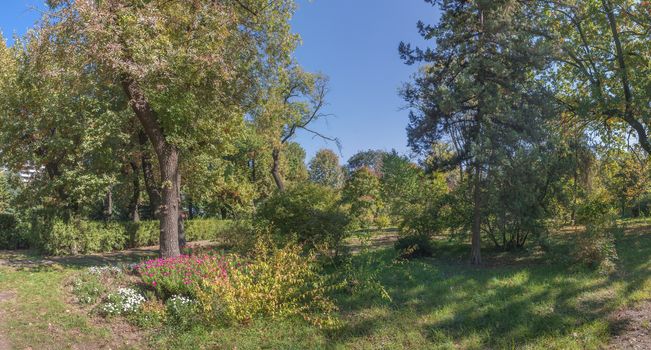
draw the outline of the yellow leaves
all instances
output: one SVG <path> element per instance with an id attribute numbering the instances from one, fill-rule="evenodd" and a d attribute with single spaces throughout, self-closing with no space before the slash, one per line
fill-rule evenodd
<path id="1" fill-rule="evenodd" d="M 319 326 L 331 326 L 336 324 L 333 314 L 337 309 L 335 305 L 325 294 L 330 289 L 316 270 L 314 256 L 303 256 L 301 246 L 290 246 L 277 250 L 270 241 L 260 240 L 256 244 L 255 255 L 249 263 L 233 271 L 226 281 L 218 280 L 208 282 L 198 295 L 205 312 L 214 319 L 245 324 L 257 317 L 283 318 L 293 316 L 300 316 L 309 322 Z"/>

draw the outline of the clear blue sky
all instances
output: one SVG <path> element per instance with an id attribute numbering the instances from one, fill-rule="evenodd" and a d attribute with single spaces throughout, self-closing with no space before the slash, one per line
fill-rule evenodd
<path id="1" fill-rule="evenodd" d="M 315 124 L 314 128 L 327 135 L 341 139 L 343 162 L 359 150 L 373 149 L 396 150 L 403 153 L 408 153 L 405 129 L 408 121 L 407 111 L 400 109 L 405 105 L 396 92 L 403 82 L 408 81 L 415 68 L 404 65 L 399 58 L 397 48 L 400 41 L 424 44 L 416 31 L 416 22 L 420 19 L 434 24 L 438 17 L 434 8 L 420 0 L 298 0 L 299 8 L 292 22 L 295 32 L 301 35 L 303 43 L 296 53 L 297 60 L 309 71 L 318 71 L 330 76 L 330 91 L 326 113 L 332 113 L 333 117 Z M 30 7 L 44 8 L 44 0 L 3 0 L 0 6 L 0 27 L 6 38 L 14 33 L 23 34 L 40 15 Z M 308 160 L 321 147 L 336 149 L 335 145 L 302 133 L 295 139 L 307 149 Z"/>

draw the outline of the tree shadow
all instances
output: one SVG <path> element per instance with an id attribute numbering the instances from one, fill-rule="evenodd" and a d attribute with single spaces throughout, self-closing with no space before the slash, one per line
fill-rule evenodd
<path id="1" fill-rule="evenodd" d="M 627 328 L 631 319 L 611 317 L 615 312 L 631 301 L 631 297 L 651 291 L 651 235 L 638 230 L 632 232 L 628 231 L 616 238 L 619 255 L 618 272 L 608 275 L 572 265 L 568 246 L 573 240 L 564 236 L 556 246 L 527 256 L 531 251 L 511 255 L 485 249 L 488 265 L 481 267 L 472 267 L 466 263 L 467 246 L 448 247 L 435 258 L 383 266 L 378 278 L 393 298 L 390 304 L 368 294 L 341 297 L 346 323 L 343 328 L 328 335 L 334 340 L 343 343 L 359 341 L 384 333 L 391 333 L 398 338 L 400 333 L 416 328 L 429 345 L 445 342 L 462 347 L 467 343 L 483 348 L 514 347 L 535 344 L 542 346 L 550 339 L 561 338 L 558 344 L 579 344 L 584 347 L 597 346 L 610 335 L 615 335 Z M 384 261 L 392 255 L 387 250 L 366 253 L 375 255 L 375 260 Z"/>

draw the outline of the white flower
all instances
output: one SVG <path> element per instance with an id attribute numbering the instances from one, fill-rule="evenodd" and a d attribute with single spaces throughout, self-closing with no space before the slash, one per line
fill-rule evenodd
<path id="1" fill-rule="evenodd" d="M 121 272 L 120 268 L 116 266 L 104 265 L 106 266 L 94 266 L 90 267 L 87 269 L 88 273 L 96 275 L 100 275 L 104 273 L 116 273 L 116 274 Z"/>

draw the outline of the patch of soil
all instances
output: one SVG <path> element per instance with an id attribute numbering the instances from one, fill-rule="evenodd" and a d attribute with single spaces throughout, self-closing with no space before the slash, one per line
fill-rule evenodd
<path id="1" fill-rule="evenodd" d="M 0 310 L 0 350 L 10 350 L 11 348 L 8 340 L 6 335 L 2 331 L 5 315 L 1 307 Z M 16 296 L 16 293 L 12 291 L 5 291 L 0 293 L 0 303 L 10 302 L 14 300 Z"/>
<path id="2" fill-rule="evenodd" d="M 613 336 L 607 349 L 651 349 L 651 301 L 646 301 L 632 308 L 628 308 L 622 309 L 614 313 L 611 317 L 611 325 Z"/>

